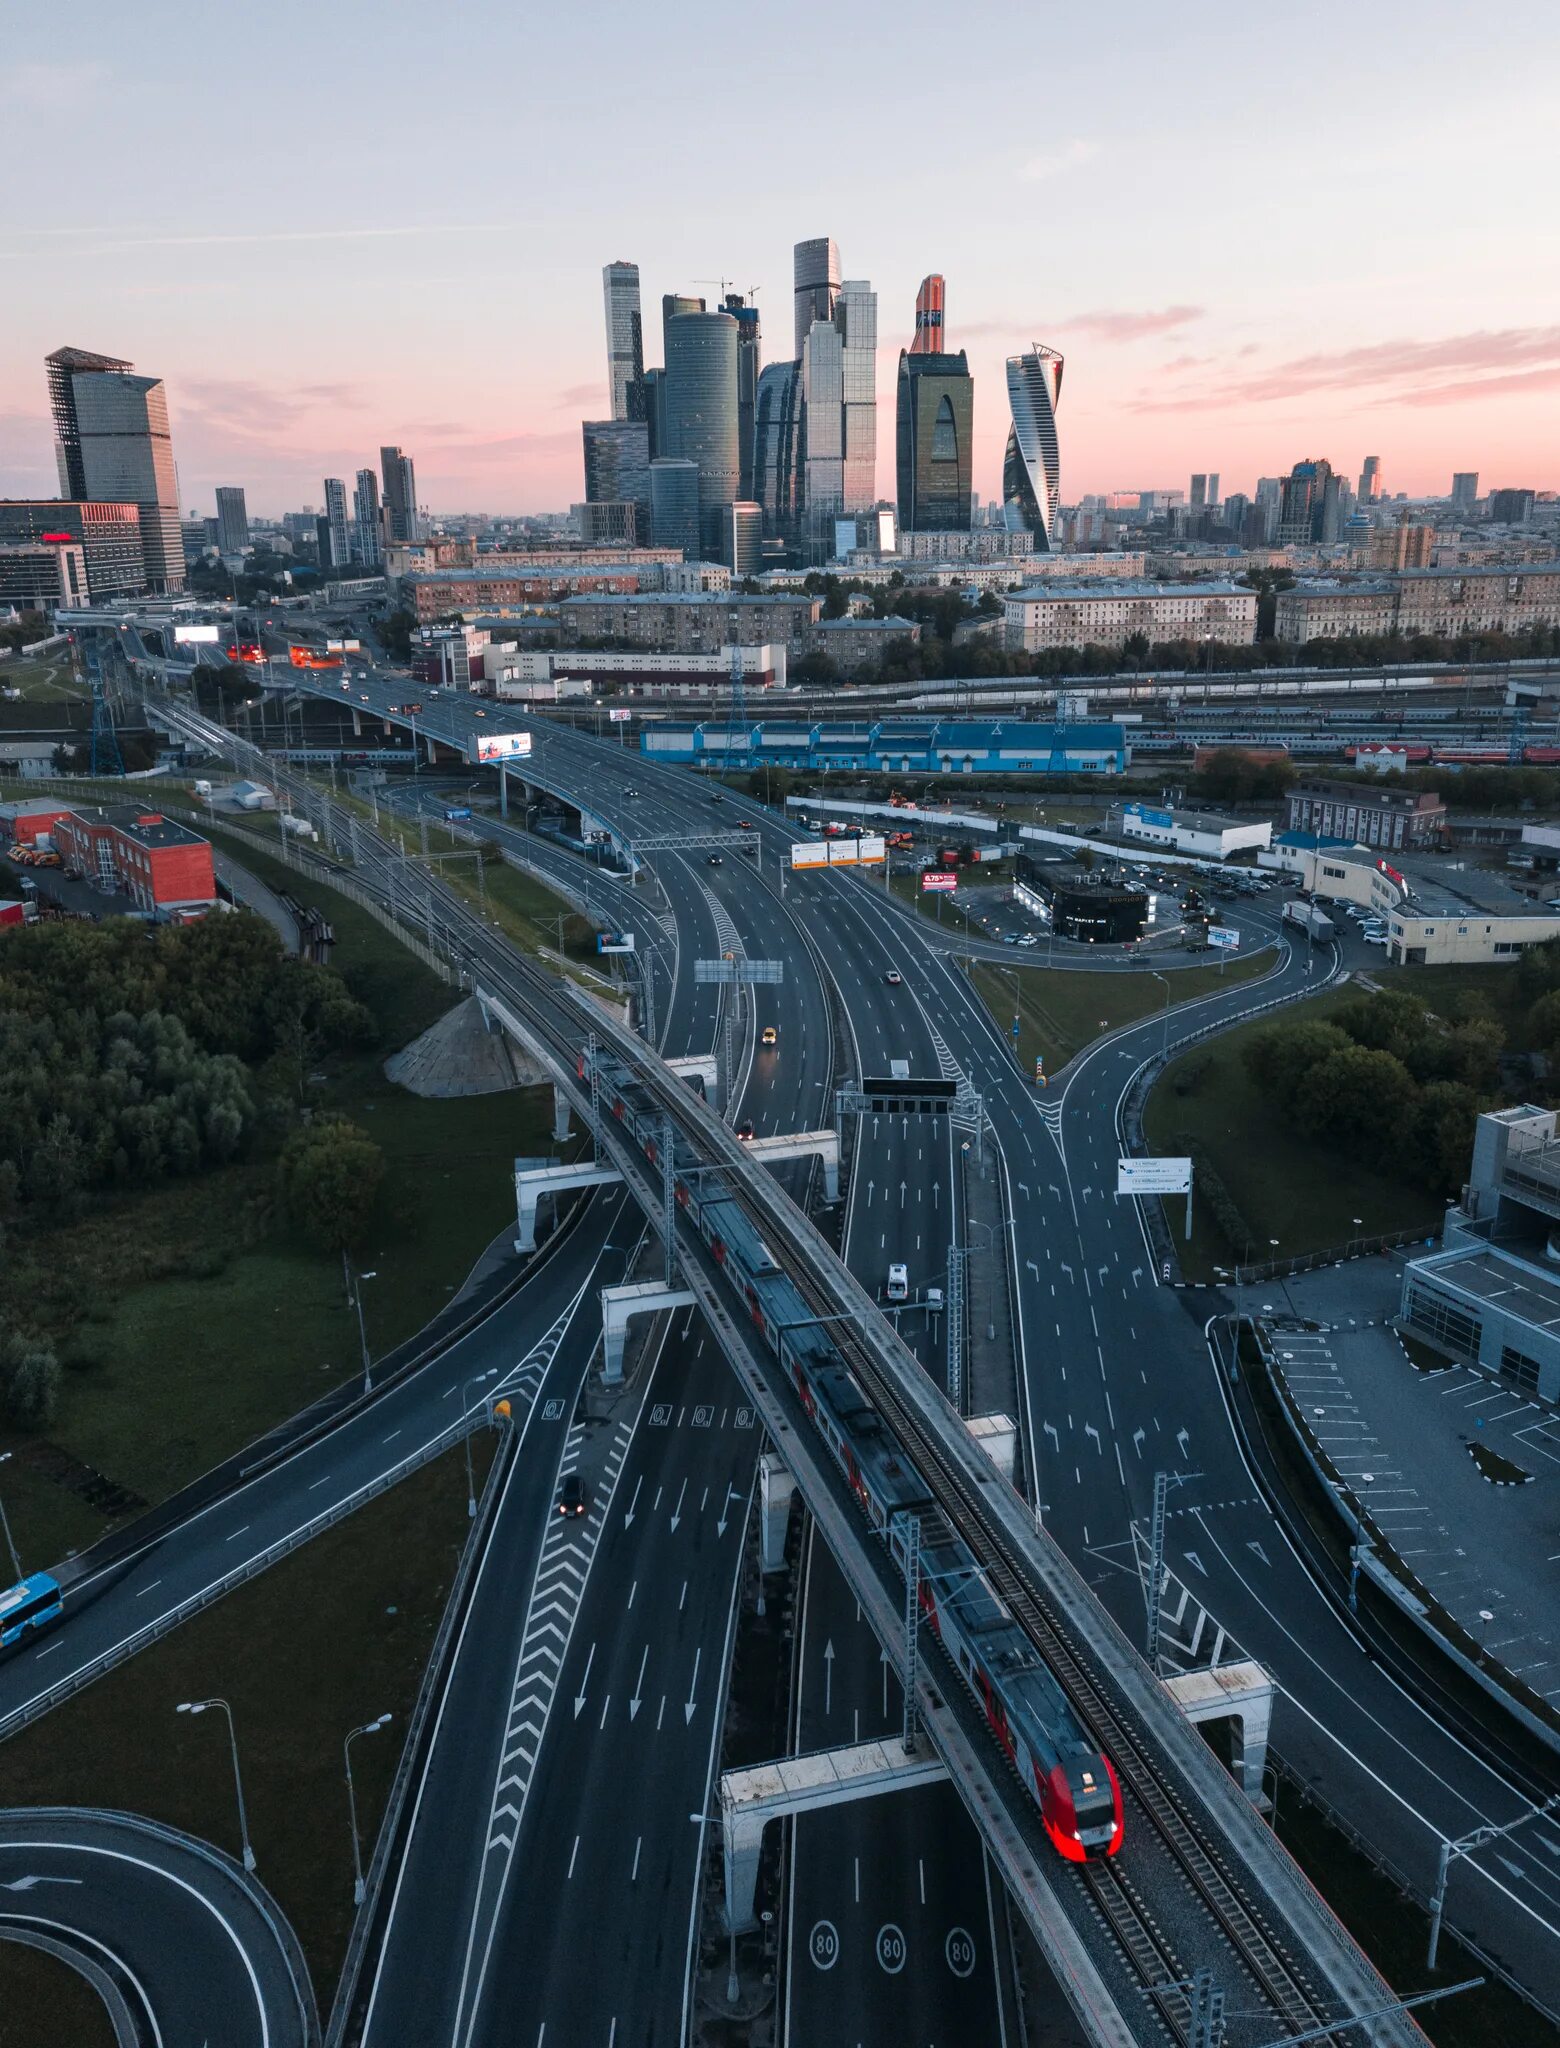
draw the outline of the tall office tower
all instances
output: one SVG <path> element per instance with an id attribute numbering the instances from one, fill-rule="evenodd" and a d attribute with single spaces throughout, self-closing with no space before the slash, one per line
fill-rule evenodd
<path id="1" fill-rule="evenodd" d="M 1471 511 L 1478 498 L 1479 472 L 1462 472 L 1454 474 L 1452 479 L 1451 500 L 1455 508 Z"/>
<path id="2" fill-rule="evenodd" d="M 1207 479 L 1207 504 L 1209 508 L 1216 508 L 1220 502 L 1220 472 L 1210 472 Z"/>
<path id="3" fill-rule="evenodd" d="M 697 464 L 699 477 L 700 543 L 705 559 L 719 559 L 722 508 L 737 499 L 740 471 L 738 420 L 738 322 L 728 313 L 696 311 L 673 316 L 667 326 L 667 454 Z"/>
<path id="4" fill-rule="evenodd" d="M 324 481 L 325 515 L 329 547 L 329 562 L 321 561 L 321 568 L 339 569 L 347 567 L 352 559 L 348 522 L 346 485 L 343 479 L 327 477 Z"/>
<path id="5" fill-rule="evenodd" d="M 1190 489 L 1189 508 L 1193 510 L 1204 508 L 1209 502 L 1207 489 L 1208 477 L 1203 473 L 1192 473 L 1190 481 Z"/>
<path id="6" fill-rule="evenodd" d="M 722 560 L 736 578 L 756 576 L 761 568 L 762 510 L 756 502 L 736 501 L 722 508 Z"/>
<path id="7" fill-rule="evenodd" d="M 240 487 L 217 487 L 215 494 L 216 500 L 219 551 L 225 556 L 242 553 L 249 544 L 249 529 L 244 490 Z"/>
<path id="8" fill-rule="evenodd" d="M 815 320 L 831 321 L 841 286 L 840 256 L 833 238 L 824 237 L 797 243 L 793 252 L 795 354 L 802 358 L 808 334 Z"/>
<path id="9" fill-rule="evenodd" d="M 971 519 L 973 388 L 965 354 L 906 352 L 900 354 L 896 410 L 896 459 L 898 518 L 901 531 L 969 530 Z"/>
<path id="10" fill-rule="evenodd" d="M 383 561 L 378 480 L 375 472 L 370 467 L 357 471 L 353 500 L 356 529 L 356 557 L 366 567 L 379 567 Z"/>
<path id="11" fill-rule="evenodd" d="M 385 540 L 392 543 L 409 543 L 421 539 L 413 462 L 398 446 L 381 446 L 381 455 Z"/>
<path id="12" fill-rule="evenodd" d="M 946 352 L 945 313 L 945 281 L 942 275 L 933 273 L 923 278 L 916 297 L 914 335 L 908 352 L 912 355 L 938 354 Z"/>
<path id="13" fill-rule="evenodd" d="M 692 313 L 703 313 L 706 309 L 705 298 L 678 294 L 663 294 L 662 301 L 663 364 L 670 364 L 670 326 L 673 319 Z"/>
<path id="14" fill-rule="evenodd" d="M 58 465 L 64 497 L 137 504 L 147 580 L 152 589 L 170 593 L 184 588 L 185 565 L 176 471 L 171 447 L 165 389 L 160 379 L 132 374 L 129 365 L 74 349 L 61 349 L 47 359 L 51 400 L 56 425 Z"/>
<path id="15" fill-rule="evenodd" d="M 843 460 L 842 483 L 845 513 L 853 513 L 871 508 L 876 502 L 876 397 L 877 297 L 867 280 L 846 281 L 841 285 L 833 316 L 842 336 Z"/>
<path id="16" fill-rule="evenodd" d="M 819 319 L 809 328 L 801 358 L 802 437 L 805 454 L 801 508 L 808 556 L 822 561 L 831 555 L 833 522 L 844 511 L 844 369 L 842 332 L 832 319 Z"/>
<path id="17" fill-rule="evenodd" d="M 1283 545 L 1320 543 L 1327 540 L 1329 519 L 1337 527 L 1337 499 L 1336 482 L 1330 463 L 1323 459 L 1306 459 L 1295 464 L 1289 476 L 1282 480 L 1277 540 Z"/>
<path id="18" fill-rule="evenodd" d="M 1382 493 L 1382 482 L 1380 458 L 1374 455 L 1365 457 L 1358 484 L 1358 501 L 1362 506 L 1378 502 Z"/>
<path id="19" fill-rule="evenodd" d="M 651 525 L 649 427 L 643 420 L 621 419 L 582 422 L 585 500 L 592 503 L 632 503 L 639 512 L 638 531 L 647 535 Z"/>
<path id="20" fill-rule="evenodd" d="M 1222 504 L 1223 524 L 1240 539 L 1243 535 L 1246 517 L 1252 503 L 1244 493 L 1232 493 Z"/>
<path id="21" fill-rule="evenodd" d="M 1056 419 L 1064 366 L 1062 354 L 1037 342 L 1028 353 L 1006 359 L 1006 371 L 1012 423 L 1005 453 L 1003 483 L 1005 520 L 1011 528 L 1026 527 L 1033 534 L 1037 552 L 1051 552 L 1056 542 L 1059 501 L 1059 447 Z"/>
<path id="22" fill-rule="evenodd" d="M 51 410 L 54 422 L 60 494 L 63 499 L 81 500 L 89 497 L 82 460 L 80 431 L 73 380 L 76 374 L 122 374 L 134 370 L 130 362 L 66 346 L 45 357 Z"/>
<path id="23" fill-rule="evenodd" d="M 681 547 L 686 560 L 700 560 L 700 534 L 699 469 L 695 461 L 679 458 L 658 458 L 650 464 L 651 542 L 655 547 Z"/>
<path id="24" fill-rule="evenodd" d="M 643 417 L 643 350 L 639 268 L 634 262 L 615 261 L 605 266 L 602 273 L 608 358 L 608 385 L 611 417 L 616 421 Z"/>
<path id="25" fill-rule="evenodd" d="M 737 375 L 739 451 L 740 472 L 738 496 L 745 501 L 752 501 L 755 495 L 753 469 L 753 440 L 757 383 L 761 365 L 761 333 L 759 313 L 756 306 L 749 306 L 741 294 L 727 293 L 723 307 L 738 323 Z"/>
<path id="26" fill-rule="evenodd" d="M 1531 523 L 1536 502 L 1535 490 L 1523 488 L 1499 488 L 1489 493 L 1489 519 L 1496 524 L 1527 525 Z"/>
<path id="27" fill-rule="evenodd" d="M 753 451 L 753 494 L 762 509 L 764 535 L 794 549 L 800 538 L 805 459 L 805 414 L 800 363 L 771 363 L 761 370 L 756 391 Z"/>

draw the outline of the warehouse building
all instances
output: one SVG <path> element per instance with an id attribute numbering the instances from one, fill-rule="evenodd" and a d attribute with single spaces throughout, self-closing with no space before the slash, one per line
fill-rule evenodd
<path id="1" fill-rule="evenodd" d="M 1053 725 L 1021 720 L 963 721 L 897 718 L 876 723 L 777 721 L 751 723 L 733 732 L 727 722 L 691 723 L 664 721 L 646 725 L 641 734 L 641 751 L 662 761 L 715 768 L 766 763 L 809 772 L 853 770 L 866 774 L 1120 774 L 1130 760 L 1122 726 L 1103 724 Z"/>
<path id="2" fill-rule="evenodd" d="M 127 892 L 137 908 L 171 918 L 205 913 L 217 899 L 211 844 L 196 833 L 158 813 L 130 803 L 88 808 L 36 802 L 0 807 L 0 813 L 15 844 L 50 842 L 65 866 L 106 887 Z"/>
<path id="3" fill-rule="evenodd" d="M 1554 1111 L 1524 1105 L 1481 1115 L 1476 1126 L 1472 1164 L 1461 1202 L 1448 1211 L 1441 1250 L 1405 1266 L 1400 1307 L 1401 1325 L 1460 1363 L 1477 1364 L 1546 1402 L 1560 1401 L 1560 1144 Z"/>
<path id="4" fill-rule="evenodd" d="M 1107 822 L 1120 836 L 1196 857 L 1222 861 L 1237 851 L 1265 851 L 1271 843 L 1272 828 L 1269 820 L 1236 819 L 1207 812 L 1177 810 L 1132 802 L 1113 806 Z"/>

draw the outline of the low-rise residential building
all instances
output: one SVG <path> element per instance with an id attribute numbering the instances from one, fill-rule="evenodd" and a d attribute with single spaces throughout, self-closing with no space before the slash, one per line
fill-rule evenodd
<path id="1" fill-rule="evenodd" d="M 1489 632 L 1518 633 L 1529 627 L 1560 627 L 1560 560 L 1486 567 L 1407 568 L 1398 575 L 1304 579 L 1276 596 L 1275 637 L 1290 642 L 1386 634 L 1450 636 Z"/>
<path id="2" fill-rule="evenodd" d="M 599 640 L 651 650 L 685 653 L 715 653 L 728 644 L 778 644 L 799 651 L 809 628 L 820 620 L 822 599 L 803 595 L 747 595 L 704 591 L 683 593 L 596 593 L 571 597 L 559 605 L 560 630 L 567 641 Z"/>
<path id="3" fill-rule="evenodd" d="M 399 582 L 399 599 L 421 624 L 473 611 L 500 616 L 551 604 L 583 592 L 619 595 L 634 594 L 639 588 L 638 572 L 631 568 L 577 568 L 542 571 L 492 572 L 485 568 L 457 568 L 405 575 Z"/>
<path id="4" fill-rule="evenodd" d="M 807 635 L 810 647 L 827 655 L 843 674 L 851 675 L 875 667 L 885 656 L 902 653 L 920 643 L 922 629 L 919 621 L 891 614 L 883 619 L 850 616 L 816 621 Z"/>
<path id="5" fill-rule="evenodd" d="M 1257 592 L 1228 581 L 1171 585 L 1135 580 L 1030 584 L 1004 599 L 1005 636 L 1009 651 L 1034 653 L 1051 648 L 1097 646 L 1119 649 L 1136 636 L 1151 644 L 1181 640 L 1250 646 L 1256 638 Z"/>
<path id="6" fill-rule="evenodd" d="M 1311 832 L 1373 847 L 1402 850 L 1439 844 L 1447 820 L 1447 804 L 1434 792 L 1307 778 L 1290 790 L 1286 823 L 1290 830 Z"/>

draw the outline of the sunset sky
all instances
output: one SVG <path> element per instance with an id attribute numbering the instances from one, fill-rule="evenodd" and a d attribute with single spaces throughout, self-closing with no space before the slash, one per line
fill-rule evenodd
<path id="1" fill-rule="evenodd" d="M 1007 420 L 1002 358 L 1042 339 L 1067 355 L 1060 414 L 1063 500 L 1113 488 L 1183 486 L 1191 469 L 1220 471 L 1225 494 L 1319 454 L 1353 478 L 1365 453 L 1381 455 L 1387 490 L 1446 491 L 1453 469 L 1478 469 L 1483 485 L 1560 485 L 1560 135 L 1554 116 L 1560 9 L 1523 0 L 1491 10 L 1437 0 L 1305 0 L 1285 11 L 1121 0 L 1112 8 L 921 4 L 629 7 L 274 0 L 262 9 L 78 0 L 62 40 L 28 36 L 3 66 L 8 192 L 0 234 L 0 496 L 56 489 L 42 357 L 64 343 L 122 356 L 166 380 L 185 509 L 212 512 L 216 483 L 240 483 L 263 515 L 322 500 L 321 479 L 376 462 L 381 441 L 404 445 L 433 512 L 558 510 L 583 495 L 578 420 L 606 411 L 600 266 L 618 257 L 641 265 L 649 361 L 659 360 L 660 293 L 758 287 L 766 360 L 790 353 L 792 242 L 826 233 L 879 292 L 879 494 L 893 497 L 893 386 L 922 273 L 947 274 L 949 335 L 976 375 L 976 488 L 996 496 Z"/>

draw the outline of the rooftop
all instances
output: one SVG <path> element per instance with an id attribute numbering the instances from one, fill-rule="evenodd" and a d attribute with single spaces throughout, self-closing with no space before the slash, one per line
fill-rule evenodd
<path id="1" fill-rule="evenodd" d="M 587 594 L 562 600 L 566 604 L 593 605 L 655 605 L 683 607 L 705 605 L 717 607 L 818 604 L 822 599 L 804 594 L 789 595 L 782 593 L 753 595 L 722 591 L 699 591 L 695 592 L 640 592 L 629 594 Z M 430 581 L 443 580 L 435 575 Z"/>
<path id="2" fill-rule="evenodd" d="M 134 804 L 116 804 L 98 807 L 71 806 L 72 814 L 90 824 L 107 824 L 141 845 L 150 848 L 205 844 L 200 835 L 152 810 Z"/>
<path id="3" fill-rule="evenodd" d="M 1211 597 L 1248 599 L 1255 605 L 1256 591 L 1232 581 L 1210 581 L 1170 584 L 1139 578 L 1123 579 L 1091 579 L 1074 583 L 1058 581 L 1026 586 L 1008 594 L 1008 602 L 1086 600 L 1175 598 L 1179 599 Z"/>

